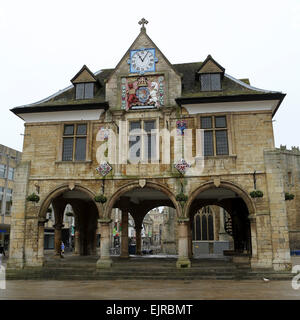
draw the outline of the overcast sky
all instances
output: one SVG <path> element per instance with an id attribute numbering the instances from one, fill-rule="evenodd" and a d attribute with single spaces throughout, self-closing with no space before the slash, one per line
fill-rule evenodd
<path id="1" fill-rule="evenodd" d="M 10 0 L 0 2 L 0 59 L 1 63 L 0 88 L 1 105 L 0 128 L 0 143 L 22 151 L 24 126 L 23 121 L 8 110 L 14 107 L 38 101 L 70 85 L 70 79 L 86 64 L 93 72 L 107 68 L 114 68 L 137 36 L 140 30 L 138 22 L 143 16 L 148 20 L 147 33 L 172 64 L 203 61 L 209 53 L 225 68 L 225 72 L 237 78 L 249 78 L 251 85 L 260 88 L 279 91 L 287 94 L 274 118 L 275 145 L 299 146 L 300 128 L 300 66 L 300 0 L 262 0 L 258 1 L 224 0 L 195 1 L 191 0 L 149 0 L 145 1 L 87 0 L 82 1 L 50 0 Z"/>

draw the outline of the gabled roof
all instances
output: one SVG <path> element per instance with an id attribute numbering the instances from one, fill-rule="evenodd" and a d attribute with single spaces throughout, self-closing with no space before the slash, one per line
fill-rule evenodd
<path id="1" fill-rule="evenodd" d="M 222 82 L 222 89 L 218 91 L 201 91 L 199 80 L 199 71 L 205 62 L 200 62 L 177 64 L 170 65 L 182 78 L 182 95 L 176 99 L 178 104 L 193 103 L 225 101 L 270 100 L 275 99 L 279 101 L 278 105 L 273 114 L 275 113 L 279 106 L 285 95 L 280 92 L 256 88 L 247 83 L 246 79 L 239 80 L 225 73 Z M 108 103 L 105 99 L 105 84 L 113 73 L 115 69 L 103 69 L 92 75 L 101 85 L 97 87 L 94 95 L 94 99 L 84 100 L 75 100 L 75 87 L 72 85 L 38 102 L 14 108 L 10 110 L 16 114 L 24 112 L 37 112 L 53 110 L 53 111 L 62 110 L 65 108 L 80 108 L 80 104 L 83 110 L 89 106 L 94 108 L 98 106 L 102 108 L 108 108 Z"/>
<path id="2" fill-rule="evenodd" d="M 94 75 L 86 65 L 84 65 L 76 75 L 70 80 L 73 84 L 78 83 L 96 82 L 97 80 L 97 79 Z"/>
<path id="3" fill-rule="evenodd" d="M 225 70 L 220 64 L 213 59 L 211 55 L 208 55 L 197 72 L 198 73 L 220 73 L 224 74 Z"/>
<path id="4" fill-rule="evenodd" d="M 114 73 L 119 67 L 131 50 L 135 48 L 136 44 L 141 36 L 145 36 L 152 44 L 157 50 L 170 67 L 170 68 L 174 70 L 175 73 L 179 76 L 181 76 L 182 75 L 178 73 L 176 69 L 173 68 L 173 66 L 161 51 L 148 35 L 146 32 L 146 28 L 144 27 L 143 27 L 138 35 L 132 44 L 120 60 L 119 62 L 107 80 L 108 82 Z"/>

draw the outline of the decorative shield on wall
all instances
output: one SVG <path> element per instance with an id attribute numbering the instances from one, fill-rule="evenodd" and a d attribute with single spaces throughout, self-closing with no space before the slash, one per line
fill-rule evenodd
<path id="1" fill-rule="evenodd" d="M 150 92 L 148 88 L 146 87 L 139 87 L 141 88 L 137 89 L 136 94 L 138 98 L 141 103 L 146 103 L 148 101 L 150 94 Z"/>

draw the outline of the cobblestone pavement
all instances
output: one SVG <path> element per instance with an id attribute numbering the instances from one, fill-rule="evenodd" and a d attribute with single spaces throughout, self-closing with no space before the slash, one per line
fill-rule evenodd
<path id="1" fill-rule="evenodd" d="M 289 300 L 300 299 L 300 289 L 297 290 L 293 289 L 291 281 L 272 281 L 266 282 L 262 279 L 260 280 L 245 280 L 241 281 L 229 280 L 195 280 L 191 281 L 177 280 L 145 280 L 141 281 L 135 280 L 113 280 L 91 281 L 80 281 L 76 280 L 68 281 L 54 281 L 16 280 L 6 281 L 6 289 L 0 289 L 0 300 L 9 299 L 36 299 L 40 300 L 51 299 L 86 299 L 90 300 L 101 299 L 119 299 L 123 300 L 132 299 L 146 300 L 149 299 L 168 300 L 181 299 L 185 300 L 220 299 L 240 299 L 259 300 L 263 299 L 270 300 L 276 299 L 285 300 Z M 300 264 L 300 257 L 293 258 L 293 265 Z"/>

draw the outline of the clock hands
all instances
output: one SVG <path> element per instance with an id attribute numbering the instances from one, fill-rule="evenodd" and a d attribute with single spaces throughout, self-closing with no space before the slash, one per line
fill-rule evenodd
<path id="1" fill-rule="evenodd" d="M 140 53 L 137 53 L 138 56 L 143 63 L 148 53 L 148 51 L 147 51 L 143 58 L 138 54 Z"/>

